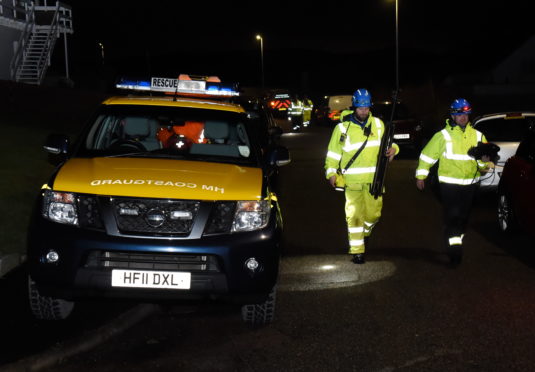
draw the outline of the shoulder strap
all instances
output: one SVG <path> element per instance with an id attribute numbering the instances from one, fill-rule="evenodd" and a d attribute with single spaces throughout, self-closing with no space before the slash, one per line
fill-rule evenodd
<path id="1" fill-rule="evenodd" d="M 371 132 L 371 128 L 367 126 L 366 128 L 365 126 L 366 139 L 359 149 L 358 150 L 352 157 L 348 162 L 342 171 L 342 174 L 346 172 L 347 170 L 361 153 L 365 147 L 368 141 Z M 339 170 L 340 168 L 340 163 L 339 165 Z"/>

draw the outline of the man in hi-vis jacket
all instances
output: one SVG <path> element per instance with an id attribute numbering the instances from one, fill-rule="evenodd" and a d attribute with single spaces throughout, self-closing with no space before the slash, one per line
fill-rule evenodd
<path id="1" fill-rule="evenodd" d="M 444 236 L 447 252 L 453 265 L 458 265 L 462 259 L 462 248 L 465 229 L 467 224 L 477 186 L 481 174 L 486 172 L 495 165 L 490 161 L 489 156 L 483 155 L 479 161 L 467 154 L 469 150 L 480 142 L 486 143 L 487 141 L 484 135 L 473 127 L 469 121 L 469 115 L 471 111 L 471 106 L 466 99 L 460 98 L 453 101 L 450 107 L 451 118 L 446 120 L 446 126 L 434 135 L 422 151 L 419 159 L 419 163 L 416 173 L 416 185 L 419 190 L 423 190 L 431 167 L 438 161 L 438 177 L 444 220 Z"/>
<path id="2" fill-rule="evenodd" d="M 328 151 L 325 162 L 326 177 L 334 188 L 345 190 L 345 211 L 349 240 L 349 254 L 353 255 L 351 260 L 356 264 L 364 264 L 365 245 L 372 230 L 380 218 L 383 201 L 381 195 L 376 199 L 370 192 L 370 186 L 373 181 L 382 137 L 385 131 L 385 126 L 381 119 L 374 117 L 370 111 L 372 104 L 371 97 L 367 89 L 358 89 L 354 94 L 352 100 L 353 106 L 351 110 L 344 110 L 340 116 L 340 122 L 334 129 L 328 147 Z M 387 151 L 386 155 L 391 161 L 399 151 L 399 147 L 394 143 Z"/>

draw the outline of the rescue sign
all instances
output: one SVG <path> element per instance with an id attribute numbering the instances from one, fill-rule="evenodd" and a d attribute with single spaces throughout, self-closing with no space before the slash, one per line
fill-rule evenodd
<path id="1" fill-rule="evenodd" d="M 151 82 L 151 87 L 153 90 L 168 91 L 171 89 L 177 89 L 179 80 L 178 79 L 166 78 L 152 77 Z"/>
<path id="2" fill-rule="evenodd" d="M 184 80 L 169 78 L 151 77 L 151 90 L 153 91 L 172 92 L 170 91 L 191 92 L 198 92 L 206 90 L 206 82 L 198 80 Z"/>

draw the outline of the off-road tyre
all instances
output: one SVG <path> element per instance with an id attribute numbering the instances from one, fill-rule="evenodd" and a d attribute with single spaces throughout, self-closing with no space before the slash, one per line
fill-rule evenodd
<path id="1" fill-rule="evenodd" d="M 35 318 L 42 320 L 62 320 L 67 318 L 71 313 L 74 306 L 74 302 L 41 295 L 38 290 L 34 281 L 28 275 L 28 284 L 30 308 Z"/>
<path id="2" fill-rule="evenodd" d="M 276 288 L 274 287 L 269 294 L 267 299 L 263 302 L 258 304 L 247 304 L 242 306 L 241 311 L 242 315 L 242 319 L 246 324 L 257 327 L 266 325 L 271 323 L 274 319 L 275 310 L 276 294 Z"/>

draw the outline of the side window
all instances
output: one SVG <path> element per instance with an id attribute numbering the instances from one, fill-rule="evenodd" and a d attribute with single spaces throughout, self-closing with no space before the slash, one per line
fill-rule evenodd
<path id="1" fill-rule="evenodd" d="M 95 121 L 99 124 L 93 126 L 90 133 L 87 137 L 86 144 L 86 148 L 91 149 L 100 150 L 108 148 L 113 141 L 118 139 L 121 135 L 121 131 L 120 120 L 115 116 L 101 116 Z"/>

